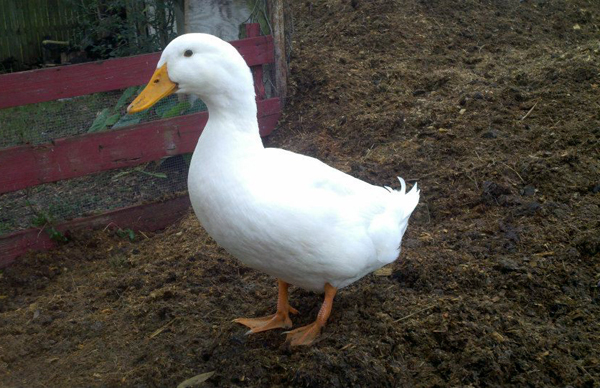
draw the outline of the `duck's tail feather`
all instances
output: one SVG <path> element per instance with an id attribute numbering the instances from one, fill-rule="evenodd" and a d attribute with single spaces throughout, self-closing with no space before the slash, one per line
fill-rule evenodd
<path id="1" fill-rule="evenodd" d="M 410 216 L 415 209 L 419 201 L 420 196 L 420 192 L 417 182 L 407 194 L 406 189 L 406 183 L 402 177 L 398 177 L 401 185 L 401 189 L 397 191 L 393 191 L 399 198 L 397 198 L 397 203 L 398 207 L 396 209 L 398 219 L 402 224 Z"/>
<path id="2" fill-rule="evenodd" d="M 392 197 L 389 198 L 388 206 L 386 210 L 374 219 L 369 228 L 369 233 L 377 250 L 377 256 L 379 261 L 384 264 L 390 263 L 398 257 L 402 238 L 407 228 L 409 217 L 415 209 L 419 201 L 420 192 L 416 183 L 413 187 L 407 194 L 406 189 L 406 183 L 400 176 L 399 179 L 401 186 L 400 190 L 396 190 L 386 187 Z"/>

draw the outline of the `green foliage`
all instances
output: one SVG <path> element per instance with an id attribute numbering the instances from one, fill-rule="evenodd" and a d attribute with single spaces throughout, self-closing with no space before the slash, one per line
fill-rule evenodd
<path id="1" fill-rule="evenodd" d="M 179 115 L 190 109 L 190 105 L 187 101 L 179 102 L 175 95 L 173 98 L 166 99 L 164 103 L 158 105 L 155 109 L 156 115 L 164 119 L 174 117 Z"/>
<path id="2" fill-rule="evenodd" d="M 34 214 L 34 216 L 31 222 L 33 226 L 43 229 L 49 236 L 53 240 L 57 242 L 64 243 L 68 241 L 68 238 L 61 232 L 56 229 L 54 225 L 54 220 L 52 215 L 52 211 L 50 208 L 47 212 L 42 210 L 37 209 L 27 200 L 27 204 L 30 208 Z"/>
<path id="3" fill-rule="evenodd" d="M 143 117 L 147 116 L 147 112 L 140 112 L 139 114 L 131 115 L 121 115 L 120 110 L 124 107 L 126 103 L 130 102 L 131 97 L 135 94 L 138 87 L 128 87 L 123 93 L 113 108 L 105 108 L 98 113 L 87 132 L 89 133 L 102 131 L 107 129 L 108 127 L 117 128 L 138 123 Z"/>
<path id="4" fill-rule="evenodd" d="M 261 32 L 263 35 L 267 35 L 271 34 L 271 26 L 269 20 L 267 7 L 267 1 L 263 0 L 249 0 L 248 3 L 250 5 L 252 10 L 250 15 L 246 21 L 239 26 L 239 34 L 240 38 L 246 38 L 245 23 L 259 23 L 260 25 Z"/>
<path id="5" fill-rule="evenodd" d="M 118 120 L 120 116 L 118 113 L 111 114 L 111 110 L 108 108 L 104 108 L 97 116 L 88 130 L 88 133 L 92 132 L 96 132 L 104 130 L 107 126 L 114 125 Z"/>
<path id="6" fill-rule="evenodd" d="M 122 255 L 119 255 L 111 256 L 108 261 L 110 267 L 116 270 L 131 267 L 131 264 L 127 258 L 127 257 L 121 254 Z"/>
<path id="7" fill-rule="evenodd" d="M 139 123 L 145 120 L 153 114 L 163 119 L 174 117 L 184 114 L 194 113 L 206 110 L 206 106 L 201 100 L 197 99 L 191 104 L 187 101 L 179 101 L 178 96 L 174 95 L 166 98 L 152 108 L 144 111 L 133 114 L 121 113 L 122 108 L 131 101 L 133 96 L 140 93 L 144 86 L 139 87 L 131 87 L 126 89 L 121 96 L 114 107 L 110 108 L 105 108 L 97 114 L 97 116 L 88 130 L 87 133 L 103 131 L 110 127 L 115 129 Z"/>
<path id="8" fill-rule="evenodd" d="M 48 226 L 45 230 L 48 235 L 49 235 L 50 239 L 60 243 L 64 243 L 68 242 L 68 238 L 62 233 L 56 229 L 52 226 Z"/>
<path id="9" fill-rule="evenodd" d="M 76 26 L 76 47 L 86 51 L 92 59 L 103 59 L 126 56 L 157 51 L 165 47 L 167 43 L 175 37 L 175 25 L 174 8 L 182 6 L 183 0 L 67 0 L 80 16 L 75 20 Z"/>
<path id="10" fill-rule="evenodd" d="M 121 229 L 119 228 L 115 233 L 121 238 L 127 238 L 131 241 L 134 241 L 135 239 L 135 233 L 132 229 L 126 228 L 128 229 Z"/>
<path id="11" fill-rule="evenodd" d="M 10 223 L 2 221 L 0 221 L 0 236 L 6 234 L 8 234 L 12 229 Z"/>
<path id="12" fill-rule="evenodd" d="M 136 87 L 128 87 L 124 92 L 117 102 L 117 103 L 113 109 L 118 110 L 125 106 L 130 100 L 133 95 L 136 94 Z"/>

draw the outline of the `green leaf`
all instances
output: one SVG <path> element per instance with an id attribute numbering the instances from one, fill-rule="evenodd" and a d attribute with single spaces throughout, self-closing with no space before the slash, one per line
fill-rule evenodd
<path id="1" fill-rule="evenodd" d="M 138 87 L 135 86 L 127 88 L 119 99 L 114 109 L 117 111 L 123 107 L 128 101 L 136 92 L 138 88 Z"/>
<path id="2" fill-rule="evenodd" d="M 101 131 L 106 128 L 106 122 L 108 118 L 110 112 L 108 108 L 105 108 L 99 113 L 88 130 L 88 133 Z"/>
<path id="3" fill-rule="evenodd" d="M 127 238 L 131 241 L 134 241 L 135 239 L 135 233 L 132 229 L 126 228 L 128 229 L 120 229 L 116 230 L 116 234 L 121 238 Z"/>
<path id="4" fill-rule="evenodd" d="M 158 178 L 165 179 L 167 178 L 167 175 L 164 173 L 157 173 L 140 170 L 138 171 L 144 174 Z"/>
<path id="5" fill-rule="evenodd" d="M 173 97 L 165 99 L 158 104 L 157 105 L 155 109 L 156 114 L 160 117 L 163 117 L 164 114 L 172 108 L 178 104 L 178 100 Z"/>
<path id="6" fill-rule="evenodd" d="M 174 117 L 180 115 L 184 110 L 189 109 L 190 105 L 188 102 L 184 101 L 176 105 L 167 111 L 162 114 L 160 117 L 164 119 Z"/>
<path id="7" fill-rule="evenodd" d="M 138 117 L 134 117 L 130 115 L 128 115 L 121 117 L 112 127 L 112 129 L 116 129 L 139 123 L 141 119 Z"/>
<path id="8" fill-rule="evenodd" d="M 123 171 L 116 174 L 112 177 L 112 180 L 116 180 L 121 177 L 129 174 L 135 171 L 133 170 L 129 170 L 127 171 Z"/>
<path id="9" fill-rule="evenodd" d="M 148 110 L 144 110 L 146 111 L 136 113 L 134 114 L 126 114 L 119 119 L 112 127 L 112 129 L 115 129 L 131 125 L 137 124 L 148 116 L 149 112 Z"/>
<path id="10" fill-rule="evenodd" d="M 48 223 L 48 221 L 45 215 L 40 214 L 36 214 L 32 220 L 32 225 L 36 227 L 42 227 Z"/>
<path id="11" fill-rule="evenodd" d="M 106 123 L 105 121 L 106 126 L 112 126 L 117 123 L 120 117 L 120 113 L 116 113 L 106 119 Z"/>
<path id="12" fill-rule="evenodd" d="M 126 229 L 120 229 L 116 230 L 116 233 L 119 237 L 124 238 L 129 238 L 130 241 L 134 241 L 135 239 L 135 233 L 132 229 L 128 228 Z"/>
<path id="13" fill-rule="evenodd" d="M 67 237 L 62 233 L 56 229 L 52 226 L 46 230 L 51 240 L 58 242 L 64 243 L 68 241 Z"/>

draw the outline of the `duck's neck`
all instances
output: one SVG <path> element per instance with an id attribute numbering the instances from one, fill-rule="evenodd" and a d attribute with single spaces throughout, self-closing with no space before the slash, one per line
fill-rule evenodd
<path id="1" fill-rule="evenodd" d="M 236 93 L 213 94 L 202 98 L 208 108 L 209 118 L 196 148 L 197 152 L 223 156 L 253 153 L 264 149 L 259 133 L 257 117 L 257 106 L 255 100 L 253 88 L 250 92 L 240 90 Z"/>

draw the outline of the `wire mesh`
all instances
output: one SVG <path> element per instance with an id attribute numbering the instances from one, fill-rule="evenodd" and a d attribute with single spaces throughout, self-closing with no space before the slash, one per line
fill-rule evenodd
<path id="1" fill-rule="evenodd" d="M 147 163 L 134 167 L 97 173 L 86 176 L 37 186 L 0 195 L 0 236 L 32 227 L 39 227 L 79 217 L 102 213 L 109 210 L 161 199 L 186 190 L 186 185 L 189 157 L 184 154 Z M 0 110 L 0 148 L 29 144 L 33 145 L 47 143 L 61 138 L 95 132 L 117 130 L 135 124 L 199 112 L 207 109 L 201 101 L 179 96 L 171 96 L 159 102 L 147 111 L 132 115 L 126 115 L 126 106 L 140 88 L 135 87 L 124 90 L 115 91 Z"/>

